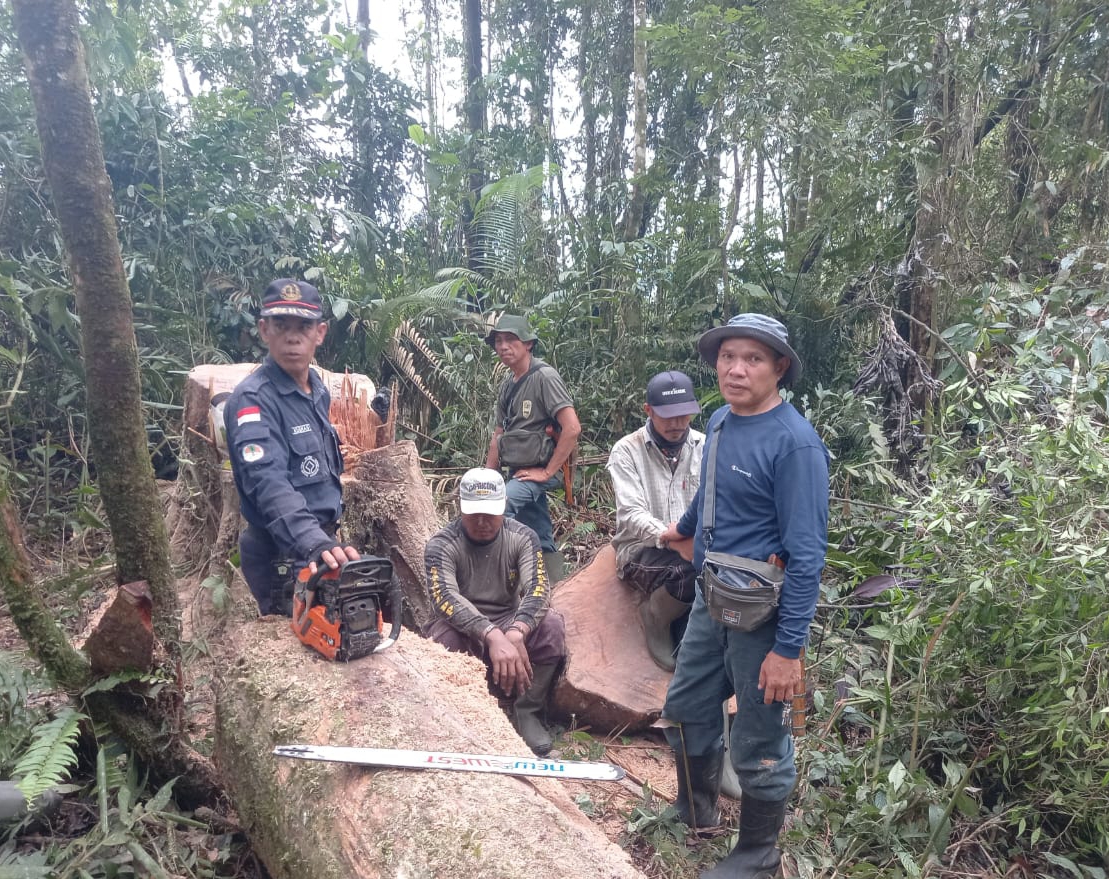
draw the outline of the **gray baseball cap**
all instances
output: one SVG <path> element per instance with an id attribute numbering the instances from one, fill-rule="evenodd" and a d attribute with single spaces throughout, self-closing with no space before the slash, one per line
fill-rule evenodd
<path id="1" fill-rule="evenodd" d="M 509 333 L 515 335 L 523 342 L 537 340 L 538 336 L 531 328 L 526 318 L 517 315 L 505 314 L 498 319 L 495 325 L 485 337 L 485 342 L 493 348 L 496 333 Z"/>
<path id="2" fill-rule="evenodd" d="M 778 384 L 789 387 L 798 379 L 802 371 L 802 362 L 789 343 L 787 327 L 778 320 L 758 313 L 745 313 L 732 317 L 725 325 L 708 330 L 698 338 L 697 345 L 700 355 L 706 362 L 715 367 L 720 347 L 725 339 L 737 337 L 750 338 L 763 343 L 779 354 L 790 358 L 790 365 Z"/>

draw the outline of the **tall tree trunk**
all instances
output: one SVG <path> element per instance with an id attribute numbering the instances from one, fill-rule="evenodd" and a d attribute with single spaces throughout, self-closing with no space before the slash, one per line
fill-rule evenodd
<path id="1" fill-rule="evenodd" d="M 359 36 L 359 44 L 363 53 L 367 53 L 367 58 L 370 44 L 370 19 L 369 0 L 358 0 L 357 6 L 356 19 Z"/>
<path id="2" fill-rule="evenodd" d="M 598 150 L 597 125 L 598 113 L 595 100 L 596 82 L 593 74 L 596 56 L 591 50 L 598 29 L 595 25 L 597 13 L 595 0 L 583 0 L 580 9 L 579 40 L 577 65 L 578 87 L 582 102 L 582 152 L 584 160 L 584 173 L 582 181 L 582 222 L 586 252 L 587 277 L 592 278 L 601 260 L 598 230 L 599 226 L 597 212 Z"/>
<path id="3" fill-rule="evenodd" d="M 463 225 L 467 246 L 467 266 L 472 270 L 480 273 L 483 265 L 482 245 L 473 223 L 475 208 L 486 180 L 481 146 L 485 130 L 486 98 L 483 77 L 482 32 L 482 9 L 481 0 L 463 0 L 464 110 L 466 127 L 470 137 L 470 142 L 466 152 L 469 171 L 469 197 L 463 202 Z"/>
<path id="4" fill-rule="evenodd" d="M 632 84 L 634 115 L 634 135 L 632 188 L 623 225 L 623 239 L 627 242 L 639 237 L 645 201 L 644 184 L 646 169 L 646 139 L 647 119 L 646 96 L 647 63 L 646 54 L 646 0 L 631 0 L 633 8 L 633 65 Z"/>
<path id="5" fill-rule="evenodd" d="M 423 40 L 425 57 L 424 62 L 425 95 L 428 123 L 428 133 L 433 143 L 438 143 L 437 93 L 436 71 L 439 60 L 437 53 L 439 45 L 438 34 L 439 19 L 436 0 L 423 0 L 424 26 Z M 429 268 L 433 271 L 441 267 L 442 259 L 439 232 L 439 196 L 432 183 L 431 176 L 425 166 L 423 177 L 427 207 L 427 217 L 426 228 Z"/>
<path id="6" fill-rule="evenodd" d="M 141 401 L 141 381 L 130 297 L 120 251 L 110 183 L 105 166 L 98 127 L 93 112 L 76 9 L 72 0 L 14 0 L 15 19 L 35 106 L 44 164 L 73 277 L 82 338 L 91 451 L 114 542 L 119 583 L 146 580 L 155 599 L 155 630 L 168 649 L 175 651 L 178 639 L 177 603 L 165 526 L 148 451 Z"/>
<path id="7" fill-rule="evenodd" d="M 155 630 L 169 656 L 167 674 L 175 676 L 180 651 L 178 609 L 165 524 L 149 457 L 141 405 L 141 384 L 130 297 L 122 262 L 109 181 L 92 104 L 74 0 L 13 0 L 16 29 L 24 54 L 35 109 L 43 160 L 74 282 L 84 358 L 91 452 L 115 547 L 118 582 L 147 581 L 153 594 Z M 90 711 L 109 722 L 159 777 L 183 776 L 177 788 L 194 802 L 214 797 L 217 787 L 213 767 L 183 742 L 180 693 L 168 687 L 152 711 L 141 699 L 111 692 L 88 697 Z M 42 655 L 43 630 L 50 627 L 44 616 L 29 612 L 20 624 L 21 633 L 55 678 L 66 681 L 74 675 L 74 661 L 56 648 Z"/>

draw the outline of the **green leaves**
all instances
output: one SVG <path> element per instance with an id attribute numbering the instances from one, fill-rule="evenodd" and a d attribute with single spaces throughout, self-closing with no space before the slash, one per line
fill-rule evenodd
<path id="1" fill-rule="evenodd" d="M 77 762 L 75 747 L 79 733 L 79 724 L 88 718 L 74 709 L 67 707 L 62 709 L 54 719 L 35 728 L 31 744 L 14 768 L 20 789 L 29 801 L 63 781 Z"/>

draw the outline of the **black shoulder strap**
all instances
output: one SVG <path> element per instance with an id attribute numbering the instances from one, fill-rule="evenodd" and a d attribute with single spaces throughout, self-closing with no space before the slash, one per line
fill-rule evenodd
<path id="1" fill-rule="evenodd" d="M 545 365 L 542 361 L 538 361 L 533 358 L 530 366 L 523 376 L 513 382 L 510 386 L 506 397 L 503 403 L 504 418 L 502 422 L 502 429 L 508 430 L 507 425 L 510 421 L 510 407 L 518 391 L 526 379 L 533 373 Z"/>
<path id="2" fill-rule="evenodd" d="M 722 429 L 724 422 L 724 417 L 715 425 L 708 440 L 710 444 L 709 455 L 706 471 L 706 479 L 702 529 L 706 551 L 712 547 L 715 519 L 715 494 L 717 450 L 719 442 L 722 436 Z"/>

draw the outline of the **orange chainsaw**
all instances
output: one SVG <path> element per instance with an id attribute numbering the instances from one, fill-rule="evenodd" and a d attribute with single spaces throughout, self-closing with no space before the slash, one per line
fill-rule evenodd
<path id="1" fill-rule="evenodd" d="M 400 632 L 403 608 L 403 594 L 399 583 L 393 575 L 393 566 L 389 560 L 378 557 L 366 557 L 347 562 L 336 570 L 321 564 L 313 575 L 307 567 L 299 571 L 293 605 L 291 628 L 298 639 L 331 661 L 351 661 L 383 650 L 395 643 Z M 386 620 L 392 625 L 388 635 L 383 632 Z"/>

